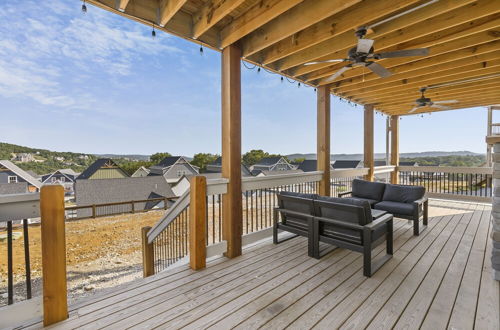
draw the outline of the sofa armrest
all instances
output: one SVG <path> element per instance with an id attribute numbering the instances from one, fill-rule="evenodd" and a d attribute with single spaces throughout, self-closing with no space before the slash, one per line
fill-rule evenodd
<path id="1" fill-rule="evenodd" d="M 423 198 L 416 200 L 413 202 L 414 204 L 421 205 L 427 202 L 428 202 L 428 198 L 424 196 Z"/>
<path id="2" fill-rule="evenodd" d="M 352 191 L 348 191 L 348 192 L 337 193 L 339 194 L 337 195 L 339 198 L 343 197 L 347 195 L 352 195 Z"/>
<path id="3" fill-rule="evenodd" d="M 283 215 L 297 216 L 306 218 L 310 220 L 314 217 L 313 216 L 308 214 L 298 212 L 285 209 L 281 208 L 274 208 L 275 212 L 278 212 Z"/>
<path id="4" fill-rule="evenodd" d="M 356 224 L 355 224 L 348 222 L 332 219 L 320 217 L 314 217 L 314 220 L 320 222 L 322 222 L 350 229 L 357 230 L 362 230 L 363 228 L 363 226 Z"/>
<path id="5" fill-rule="evenodd" d="M 368 228 L 373 231 L 374 230 L 378 229 L 381 226 L 394 219 L 392 214 L 388 214 L 381 216 L 382 217 L 376 219 L 363 227 Z"/>

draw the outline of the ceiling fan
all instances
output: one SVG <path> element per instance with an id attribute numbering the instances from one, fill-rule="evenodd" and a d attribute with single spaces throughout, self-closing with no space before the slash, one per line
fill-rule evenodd
<path id="1" fill-rule="evenodd" d="M 430 98 L 426 98 L 424 94 L 427 89 L 427 87 L 425 87 L 420 89 L 421 94 L 420 98 L 416 99 L 415 104 L 416 106 L 409 111 L 408 113 L 412 113 L 419 109 L 423 107 L 430 107 L 437 108 L 443 110 L 447 110 L 452 109 L 449 107 L 441 105 L 444 104 L 458 103 L 460 101 L 454 100 L 437 101 L 433 102 Z"/>
<path id="2" fill-rule="evenodd" d="M 322 63 L 345 62 L 351 62 L 326 79 L 326 82 L 332 81 L 351 68 L 357 66 L 362 66 L 366 67 L 376 74 L 383 78 L 391 75 L 391 72 L 378 63 L 374 62 L 374 60 L 399 57 L 422 56 L 428 55 L 429 52 L 427 48 L 412 49 L 406 50 L 402 50 L 380 53 L 375 53 L 373 48 L 374 40 L 364 38 L 367 32 L 367 27 L 362 26 L 356 30 L 355 34 L 358 39 L 358 45 L 348 51 L 347 58 L 343 59 L 335 59 L 305 63 L 304 65 L 312 65 Z"/>

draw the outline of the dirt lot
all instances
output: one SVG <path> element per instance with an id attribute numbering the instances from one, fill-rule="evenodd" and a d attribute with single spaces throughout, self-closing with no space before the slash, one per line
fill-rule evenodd
<path id="1" fill-rule="evenodd" d="M 71 303 L 76 297 L 88 296 L 104 288 L 113 287 L 136 278 L 142 277 L 141 239 L 140 234 L 142 226 L 152 226 L 163 215 L 165 211 L 152 211 L 147 213 L 133 214 L 127 214 L 116 216 L 66 222 L 67 263 L 69 298 Z M 29 229 L 30 249 L 34 297 L 41 294 L 41 258 L 40 225 L 31 225 Z M 14 251 L 14 264 L 15 300 L 25 300 L 25 276 L 23 238 L 21 237 L 13 241 Z M 7 280 L 7 241 L 0 241 L 0 306 L 6 304 Z M 15 228 L 15 232 L 22 232 L 22 228 Z"/>

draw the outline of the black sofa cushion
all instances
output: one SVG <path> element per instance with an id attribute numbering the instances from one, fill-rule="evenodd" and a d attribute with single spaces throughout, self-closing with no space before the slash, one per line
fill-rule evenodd
<path id="1" fill-rule="evenodd" d="M 366 201 L 372 206 L 381 201 L 379 200 L 370 199 L 366 198 L 362 198 L 357 196 L 353 197 L 349 197 L 355 199 L 362 201 Z"/>
<path id="2" fill-rule="evenodd" d="M 359 223 L 358 218 L 354 214 L 349 212 L 347 213 L 343 211 L 337 210 L 333 213 L 330 209 L 328 215 L 321 215 L 316 213 L 317 216 L 323 216 L 329 218 L 341 220 L 346 220 L 360 225 L 364 225 L 372 222 L 373 216 L 372 218 L 371 206 L 368 202 L 360 199 L 354 198 L 341 198 L 322 196 L 317 196 L 317 200 L 329 202 L 334 203 L 350 205 L 364 207 L 364 219 L 361 219 L 361 223 Z"/>
<path id="3" fill-rule="evenodd" d="M 376 204 L 375 205 L 375 209 L 382 210 L 384 210 L 392 214 L 399 215 L 408 215 L 410 216 L 414 214 L 415 209 L 416 205 L 409 203 L 396 202 L 390 201 L 383 201 Z"/>
<path id="4" fill-rule="evenodd" d="M 282 191 L 278 194 L 285 196 L 299 197 L 304 198 L 311 199 L 315 199 L 320 195 L 316 194 L 300 193 L 296 192 L 286 191 Z"/>
<path id="5" fill-rule="evenodd" d="M 423 198 L 425 194 L 425 188 L 421 186 L 396 185 L 393 184 L 387 184 L 383 196 L 383 201 L 388 201 L 406 203 L 412 203 L 417 200 Z"/>
<path id="6" fill-rule="evenodd" d="M 366 180 L 354 179 L 352 183 L 352 197 L 356 197 L 373 200 L 381 201 L 384 193 L 385 185 L 384 183 L 367 181 Z"/>

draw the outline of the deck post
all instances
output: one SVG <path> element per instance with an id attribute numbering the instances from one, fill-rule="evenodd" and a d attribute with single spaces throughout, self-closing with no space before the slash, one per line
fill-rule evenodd
<path id="1" fill-rule="evenodd" d="M 365 168 L 368 168 L 368 173 L 365 177 L 365 180 L 372 181 L 374 180 L 374 109 L 372 105 L 365 105 L 364 108 L 364 159 L 363 163 Z"/>
<path id="2" fill-rule="evenodd" d="M 395 166 L 395 170 L 391 174 L 391 184 L 399 184 L 399 172 L 398 168 L 399 164 L 399 116 L 393 114 L 390 118 L 390 122 L 391 150 L 390 154 L 391 156 L 390 161 L 391 159 L 390 165 Z"/>
<path id="3" fill-rule="evenodd" d="M 142 246 L 143 271 L 143 277 L 145 278 L 155 274 L 154 269 L 154 248 L 152 243 L 148 243 L 148 239 L 147 234 L 151 228 L 149 226 L 141 228 Z"/>
<path id="4" fill-rule="evenodd" d="M 223 238 L 227 243 L 227 251 L 225 255 L 230 258 L 238 257 L 242 252 L 242 230 L 243 226 L 242 209 L 241 155 L 241 50 L 237 45 L 230 45 L 222 50 L 222 160 L 222 177 L 228 179 L 227 193 L 223 195 L 222 200 Z"/>
<path id="5" fill-rule="evenodd" d="M 66 260 L 65 225 L 64 198 L 64 188 L 60 185 L 46 185 L 41 188 L 40 199 L 41 223 L 42 266 L 43 280 L 43 319 L 44 327 L 53 324 L 68 318 L 67 293 Z"/>
<path id="6" fill-rule="evenodd" d="M 330 183 L 330 127 L 330 90 L 329 85 L 324 85 L 317 88 L 317 171 L 323 171 L 323 175 L 321 180 L 319 183 L 319 195 L 326 196 L 331 196 Z"/>
<path id="7" fill-rule="evenodd" d="M 202 176 L 193 176 L 190 181 L 190 197 L 189 220 L 189 245 L 190 267 L 194 270 L 202 269 L 206 267 L 206 229 L 207 207 L 206 197 L 207 191 L 207 186 L 206 177 Z"/>

